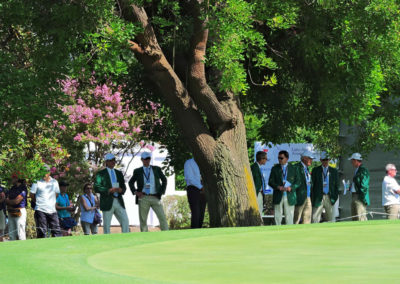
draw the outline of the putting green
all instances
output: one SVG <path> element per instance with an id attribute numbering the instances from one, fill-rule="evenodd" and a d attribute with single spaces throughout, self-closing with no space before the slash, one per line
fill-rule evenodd
<path id="1" fill-rule="evenodd" d="M 400 245 L 397 240 L 400 233 L 400 221 L 372 221 L 363 223 L 355 222 L 272 227 L 232 228 L 193 230 L 72 237 L 0 243 L 0 267 L 2 272 L 0 283 L 144 283 L 306 283 L 323 282 L 368 283 L 397 282 L 400 275 L 398 269 Z"/>

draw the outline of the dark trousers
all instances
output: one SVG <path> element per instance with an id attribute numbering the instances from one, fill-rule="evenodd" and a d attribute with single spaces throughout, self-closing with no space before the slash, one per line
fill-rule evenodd
<path id="1" fill-rule="evenodd" d="M 52 236 L 55 237 L 61 236 L 59 221 L 57 213 L 45 213 L 41 211 L 36 210 L 34 214 L 35 221 L 36 225 L 37 238 L 45 238 L 47 235 L 48 228 L 49 228 Z"/>
<path id="2" fill-rule="evenodd" d="M 197 187 L 192 186 L 188 186 L 187 189 L 187 195 L 190 208 L 191 212 L 191 228 L 201 228 L 203 224 L 204 217 L 206 205 L 206 201 L 205 194 L 200 191 Z"/>

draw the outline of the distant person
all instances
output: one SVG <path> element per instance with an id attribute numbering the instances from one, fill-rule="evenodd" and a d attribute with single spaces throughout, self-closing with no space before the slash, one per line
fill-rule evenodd
<path id="1" fill-rule="evenodd" d="M 266 164 L 267 160 L 267 153 L 263 151 L 258 151 L 256 154 L 256 162 L 255 162 L 251 165 L 251 169 L 254 183 L 256 191 L 257 203 L 258 203 L 259 211 L 261 216 L 263 215 L 264 203 L 264 191 L 266 187 L 266 183 L 260 167 Z"/>
<path id="2" fill-rule="evenodd" d="M 8 226 L 9 236 L 10 240 L 26 240 L 26 225 L 27 213 L 26 209 L 27 201 L 27 189 L 24 183 L 24 180 L 18 178 L 18 176 L 15 172 L 11 177 L 12 186 L 7 195 L 6 201 L 8 214 Z"/>
<path id="3" fill-rule="evenodd" d="M 399 219 L 400 203 L 399 195 L 400 193 L 400 187 L 395 178 L 396 174 L 397 174 L 397 170 L 394 164 L 387 164 L 385 168 L 386 170 L 386 175 L 383 180 L 382 185 L 382 203 L 384 207 L 385 212 L 388 214 L 387 219 Z"/>
<path id="4" fill-rule="evenodd" d="M 110 229 L 112 216 L 115 215 L 121 226 L 122 233 L 129 233 L 129 220 L 127 215 L 123 198 L 123 194 L 125 194 L 126 190 L 125 182 L 123 174 L 121 171 L 114 169 L 116 162 L 115 156 L 109 152 L 105 157 L 106 168 L 98 172 L 95 179 L 94 188 L 95 192 L 100 193 L 100 208 L 103 213 L 103 219 L 104 234 L 110 234 Z"/>
<path id="5" fill-rule="evenodd" d="M 141 159 L 143 166 L 134 170 L 133 175 L 129 182 L 130 189 L 135 196 L 136 194 L 136 202 L 139 206 L 139 212 L 140 228 L 141 232 L 148 232 L 147 219 L 150 208 L 152 208 L 156 215 L 160 223 L 161 230 L 168 230 L 168 224 L 161 201 L 161 196 L 166 192 L 167 180 L 160 167 L 150 165 L 151 157 L 151 152 L 143 152 L 141 155 Z M 134 186 L 136 182 L 137 187 Z"/>
<path id="6" fill-rule="evenodd" d="M 281 225 L 283 214 L 284 213 L 285 217 L 285 221 L 287 225 L 293 224 L 294 213 L 294 209 L 296 202 L 296 189 L 298 185 L 298 175 L 296 167 L 288 163 L 289 155 L 287 151 L 283 150 L 279 152 L 278 157 L 279 164 L 277 164 L 272 167 L 269 179 L 269 185 L 273 190 L 273 201 L 274 205 L 275 225 Z"/>
<path id="7" fill-rule="evenodd" d="M 319 223 L 321 219 L 321 215 L 324 208 L 325 209 L 326 219 L 330 222 L 335 222 L 334 209 L 334 205 L 338 199 L 339 193 L 339 177 L 337 169 L 329 166 L 329 158 L 326 152 L 322 152 L 321 155 L 320 160 L 322 164 L 319 166 L 314 168 L 312 172 L 312 181 L 311 200 L 313 209 L 312 222 L 315 223 Z"/>
<path id="8" fill-rule="evenodd" d="M 59 221 L 56 208 L 56 198 L 60 191 L 58 181 L 50 176 L 50 167 L 47 165 L 45 167 L 46 172 L 44 177 L 40 180 L 33 184 L 30 191 L 30 197 L 36 204 L 34 209 L 35 211 L 34 215 L 36 226 L 37 238 L 44 238 L 47 236 L 48 228 L 50 228 L 51 236 L 56 237 L 61 236 L 60 230 Z"/>
<path id="9" fill-rule="evenodd" d="M 60 193 L 57 198 L 56 201 L 56 207 L 63 236 L 70 236 L 72 228 L 76 226 L 77 224 L 74 218 L 71 217 L 71 212 L 75 212 L 75 208 L 74 205 L 70 202 L 69 197 L 67 193 L 67 187 L 69 184 L 64 181 L 60 181 L 59 184 L 60 189 Z"/>
<path id="10" fill-rule="evenodd" d="M 84 194 L 80 196 L 80 201 L 81 217 L 80 215 L 82 229 L 85 235 L 93 234 L 97 234 L 98 230 L 98 226 L 101 222 L 101 217 L 98 211 L 98 201 L 96 196 L 92 193 L 93 187 L 89 182 L 84 185 Z"/>
<path id="11" fill-rule="evenodd" d="M 369 172 L 362 164 L 362 157 L 360 153 L 353 153 L 349 159 L 351 162 L 354 169 L 355 169 L 354 174 L 350 188 L 352 195 L 351 211 L 354 221 L 367 221 L 367 212 L 366 207 L 370 205 L 369 192 L 369 185 L 370 177 Z"/>
<path id="12" fill-rule="evenodd" d="M 298 172 L 299 182 L 296 192 L 297 201 L 296 203 L 294 215 L 294 223 L 298 225 L 301 221 L 304 224 L 310 224 L 311 222 L 312 209 L 311 200 L 311 180 L 310 167 L 314 158 L 313 152 L 306 150 L 301 155 L 301 161 L 296 164 Z"/>
<path id="13" fill-rule="evenodd" d="M 184 165 L 184 175 L 187 186 L 186 188 L 188 200 L 191 212 L 191 228 L 202 228 L 205 213 L 206 205 L 206 199 L 204 189 L 202 183 L 200 171 L 198 166 L 193 158 L 186 161 Z"/>
<path id="14" fill-rule="evenodd" d="M 3 238 L 6 225 L 6 220 L 4 211 L 5 209 L 5 190 L 4 188 L 0 186 L 0 242 L 3 242 L 4 238 Z"/>

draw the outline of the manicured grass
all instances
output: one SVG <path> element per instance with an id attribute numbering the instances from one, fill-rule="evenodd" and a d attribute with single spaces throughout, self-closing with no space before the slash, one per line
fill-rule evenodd
<path id="1" fill-rule="evenodd" d="M 233 228 L 192 230 L 146 233 L 139 233 L 72 237 L 0 243 L 0 253 L 1 283 L 171 283 L 344 283 L 396 283 L 400 276 L 399 268 L 400 245 L 399 241 L 400 221 L 371 221 L 362 223 L 352 222 L 329 224 L 271 227 Z"/>

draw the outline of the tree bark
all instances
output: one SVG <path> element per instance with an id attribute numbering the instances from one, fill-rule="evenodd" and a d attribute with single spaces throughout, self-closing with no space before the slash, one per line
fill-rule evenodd
<path id="1" fill-rule="evenodd" d="M 225 101 L 219 101 L 214 93 L 208 85 L 205 78 L 204 58 L 208 32 L 205 28 L 204 22 L 197 21 L 192 39 L 191 52 L 192 56 L 188 91 L 167 60 L 158 43 L 153 29 L 143 8 L 121 1 L 122 17 L 126 20 L 140 23 L 145 31 L 130 42 L 131 49 L 160 90 L 167 102 L 183 131 L 185 141 L 191 148 L 195 159 L 199 166 L 205 185 L 209 205 L 210 225 L 214 227 L 227 226 L 245 226 L 260 225 L 262 221 L 258 209 L 254 185 L 247 154 L 246 135 L 243 115 L 233 94 L 227 94 Z M 209 124 L 204 123 L 199 108 L 205 113 Z M 198 2 L 196 8 L 200 7 Z"/>

